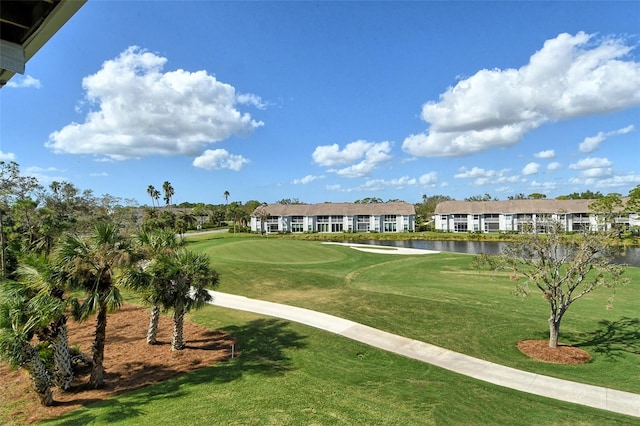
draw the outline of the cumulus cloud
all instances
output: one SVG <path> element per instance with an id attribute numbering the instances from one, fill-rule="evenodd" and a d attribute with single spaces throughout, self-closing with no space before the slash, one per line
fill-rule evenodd
<path id="1" fill-rule="evenodd" d="M 16 157 L 14 153 L 6 153 L 2 151 L 0 151 L 0 161 L 16 161 Z"/>
<path id="2" fill-rule="evenodd" d="M 312 158 L 315 163 L 321 166 L 330 167 L 349 164 L 362 159 L 360 162 L 344 168 L 330 170 L 338 175 L 346 177 L 360 177 L 367 176 L 381 163 L 389 161 L 393 158 L 389 153 L 392 147 L 391 143 L 387 141 L 376 143 L 363 140 L 359 140 L 348 144 L 341 151 L 338 144 L 319 146 L 313 151 Z"/>
<path id="3" fill-rule="evenodd" d="M 614 164 L 606 158 L 591 157 L 589 158 L 582 159 L 575 163 L 568 166 L 570 169 L 579 170 L 589 169 L 596 168 L 609 167 Z"/>
<path id="4" fill-rule="evenodd" d="M 522 173 L 525 176 L 534 174 L 538 173 L 540 166 L 540 164 L 534 162 L 530 162 L 523 168 Z"/>
<path id="5" fill-rule="evenodd" d="M 388 180 L 380 179 L 374 179 L 366 181 L 364 184 L 352 189 L 348 190 L 348 192 L 359 191 L 378 191 L 390 188 L 397 189 L 403 189 L 408 186 L 412 186 L 416 185 L 417 181 L 415 178 L 411 178 L 407 176 L 403 176 L 403 177 L 395 179 Z"/>
<path id="6" fill-rule="evenodd" d="M 624 134 L 629 133 L 635 130 L 634 124 L 629 126 L 616 130 L 608 132 L 600 132 L 596 135 L 585 138 L 579 145 L 579 150 L 584 153 L 590 153 L 596 150 L 603 141 L 608 138 L 612 136 Z"/>
<path id="7" fill-rule="evenodd" d="M 557 162 L 552 162 L 547 165 L 546 169 L 548 172 L 552 172 L 558 170 L 562 167 L 561 163 Z"/>
<path id="8" fill-rule="evenodd" d="M 180 69 L 173 71 L 163 72 L 167 59 L 133 45 L 121 53 L 117 58 L 105 61 L 99 71 L 84 78 L 82 84 L 85 91 L 86 103 L 95 109 L 88 112 L 83 123 L 71 123 L 61 129 L 50 134 L 45 146 L 57 153 L 88 154 L 119 160 L 155 155 L 198 155 L 206 145 L 226 139 L 233 135 L 245 136 L 264 124 L 237 109 L 238 104 L 261 105 L 259 97 L 248 94 L 238 95 L 234 87 L 219 81 L 205 71 L 190 72 Z"/>
<path id="9" fill-rule="evenodd" d="M 193 166 L 209 170 L 230 169 L 228 170 L 239 171 L 251 161 L 240 155 L 231 154 L 223 149 L 216 149 L 214 150 L 206 150 L 199 156 L 194 159 Z"/>
<path id="10" fill-rule="evenodd" d="M 427 186 L 435 186 L 438 182 L 438 176 L 437 172 L 431 172 L 427 173 L 420 176 L 419 181 L 420 185 Z"/>
<path id="11" fill-rule="evenodd" d="M 580 32 L 574 35 L 564 33 L 546 41 L 541 49 L 530 57 L 529 63 L 518 69 L 482 69 L 469 78 L 460 81 L 441 95 L 438 102 L 428 102 L 423 106 L 421 118 L 430 125 L 426 133 L 408 136 L 403 143 L 403 149 L 411 155 L 426 157 L 450 157 L 467 155 L 496 147 L 504 147 L 517 144 L 525 133 L 536 128 L 549 121 L 566 119 L 620 110 L 640 104 L 640 64 L 627 58 L 633 48 L 619 38 L 596 39 L 593 35 Z"/>
<path id="12" fill-rule="evenodd" d="M 546 151 L 541 151 L 537 153 L 534 154 L 535 159 L 536 158 L 543 159 L 548 159 L 555 158 L 555 151 L 553 150 L 544 150 Z"/>
<path id="13" fill-rule="evenodd" d="M 512 183 L 524 181 L 519 175 L 509 175 L 510 169 L 506 168 L 501 170 L 486 170 L 482 168 L 476 167 L 469 169 L 465 167 L 458 168 L 458 173 L 454 174 L 454 178 L 463 179 L 473 179 L 473 185 L 480 186 L 490 184 L 497 184 Z"/>
<path id="14" fill-rule="evenodd" d="M 45 168 L 36 166 L 26 167 L 23 171 L 25 175 L 31 176 L 36 178 L 40 184 L 46 185 L 55 181 L 61 182 L 69 179 L 60 173 L 65 173 L 65 170 L 61 170 L 57 168 L 53 167 L 49 167 Z"/>
<path id="15" fill-rule="evenodd" d="M 530 185 L 531 188 L 537 190 L 542 190 L 545 192 L 551 191 L 556 189 L 558 185 L 554 182 L 542 182 L 532 181 Z"/>
<path id="16" fill-rule="evenodd" d="M 42 86 L 39 80 L 29 75 L 25 75 L 24 77 L 15 76 L 7 82 L 6 87 L 13 88 L 33 88 L 40 89 Z"/>
<path id="17" fill-rule="evenodd" d="M 293 180 L 293 184 L 307 184 L 312 182 L 316 180 L 323 179 L 324 177 L 325 176 L 321 176 L 307 175 L 300 179 L 295 179 Z"/>
<path id="18" fill-rule="evenodd" d="M 454 175 L 454 178 L 489 178 L 494 176 L 498 173 L 494 170 L 487 170 L 477 167 L 473 167 L 472 169 L 468 169 L 464 167 L 458 168 L 458 173 Z"/>

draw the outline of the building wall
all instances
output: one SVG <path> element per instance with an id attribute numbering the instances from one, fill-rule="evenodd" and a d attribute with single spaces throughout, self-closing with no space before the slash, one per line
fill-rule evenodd
<path id="1" fill-rule="evenodd" d="M 566 214 L 550 213 L 546 214 L 534 213 L 507 214 L 503 213 L 484 214 L 476 215 L 467 213 L 443 214 L 434 215 L 434 225 L 436 230 L 451 232 L 502 232 L 521 231 L 524 227 L 533 226 L 540 232 L 544 232 L 543 228 L 545 223 L 551 221 L 560 221 L 567 231 L 577 231 L 586 228 L 593 231 L 597 230 L 605 225 L 598 219 L 597 215 L 586 213 L 572 213 Z M 617 221 L 619 223 L 628 223 L 631 227 L 640 225 L 640 215 L 632 214 Z"/>
<path id="2" fill-rule="evenodd" d="M 281 216 L 267 218 L 261 229 L 261 223 L 259 218 L 252 216 L 250 223 L 252 232 L 260 232 L 262 228 L 265 233 L 284 232 L 373 232 L 411 232 L 415 231 L 415 215 L 328 215 L 324 216 L 302 216 L 302 227 L 299 226 L 299 217 L 295 221 L 293 216 Z"/>

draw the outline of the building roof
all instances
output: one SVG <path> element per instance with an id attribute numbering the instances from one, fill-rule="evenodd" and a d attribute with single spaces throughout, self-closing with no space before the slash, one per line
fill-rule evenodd
<path id="1" fill-rule="evenodd" d="M 578 199 L 564 200 L 552 199 L 526 199 L 522 200 L 490 201 L 447 201 L 439 203 L 436 207 L 435 214 L 498 214 L 502 213 L 509 214 L 522 214 L 533 213 L 537 214 L 554 213 L 587 213 L 591 210 L 588 206 L 597 200 Z"/>
<path id="2" fill-rule="evenodd" d="M 46 42 L 85 4 L 87 0 L 33 0 L 11 1 L 3 0 L 0 10 L 0 87 L 4 86 L 15 73 L 23 74 L 25 70 L 25 65 Z"/>
<path id="3" fill-rule="evenodd" d="M 408 215 L 415 215 L 415 208 L 413 204 L 402 202 L 389 202 L 385 203 L 357 204 L 358 203 L 332 203 L 310 204 L 269 204 L 265 206 L 260 206 L 254 211 L 253 216 L 257 216 L 256 211 L 261 208 L 265 208 L 267 213 L 271 216 L 318 216 L 341 215 L 381 215 L 385 214 Z"/>

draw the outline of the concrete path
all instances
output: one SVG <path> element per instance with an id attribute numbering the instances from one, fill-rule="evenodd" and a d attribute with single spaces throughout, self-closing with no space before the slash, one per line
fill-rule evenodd
<path id="1" fill-rule="evenodd" d="M 514 369 L 451 351 L 429 344 L 382 331 L 351 321 L 311 310 L 223 293 L 210 291 L 214 299 L 212 305 L 251 312 L 296 322 L 327 331 L 385 350 L 418 360 L 461 374 L 504 387 L 559 400 L 633 416 L 640 418 L 640 394 L 626 392 L 568 381 Z"/>

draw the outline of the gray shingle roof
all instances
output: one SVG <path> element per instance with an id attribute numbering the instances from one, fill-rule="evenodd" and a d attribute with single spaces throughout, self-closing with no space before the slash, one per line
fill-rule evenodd
<path id="1" fill-rule="evenodd" d="M 389 202 L 387 203 L 357 204 L 351 203 L 332 203 L 310 204 L 270 204 L 263 206 L 271 216 L 314 216 L 337 215 L 382 215 L 386 214 L 405 215 L 415 215 L 415 208 L 413 204 L 402 202 Z M 253 214 L 255 217 L 255 210 Z"/>
<path id="2" fill-rule="evenodd" d="M 446 201 L 438 204 L 435 210 L 435 214 L 497 214 L 501 213 L 512 214 L 534 213 L 538 214 L 549 213 L 586 213 L 590 212 L 589 205 L 595 201 L 582 199 L 576 200 L 568 200 L 546 199 L 537 200 L 533 199 L 528 199 L 524 200 L 490 201 Z"/>

